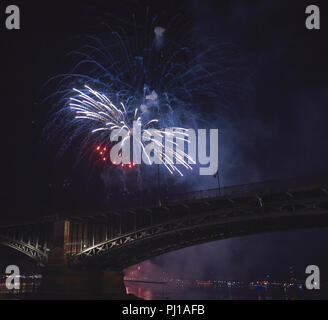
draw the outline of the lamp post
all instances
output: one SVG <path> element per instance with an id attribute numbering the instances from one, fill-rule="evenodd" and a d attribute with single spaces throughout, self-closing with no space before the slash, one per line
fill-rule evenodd
<path id="1" fill-rule="evenodd" d="M 158 202 L 160 208 L 162 206 L 161 199 L 160 183 L 160 166 L 158 163 L 157 168 L 157 173 L 158 189 Z"/>
<path id="2" fill-rule="evenodd" d="M 221 195 L 221 187 L 220 180 L 219 169 L 218 167 L 217 173 L 216 173 L 218 185 L 219 195 Z"/>
<path id="3" fill-rule="evenodd" d="M 221 195 L 221 185 L 220 180 L 219 167 L 220 169 L 219 162 L 219 156 L 218 159 L 218 166 L 217 173 L 216 173 L 218 185 L 219 195 Z"/>

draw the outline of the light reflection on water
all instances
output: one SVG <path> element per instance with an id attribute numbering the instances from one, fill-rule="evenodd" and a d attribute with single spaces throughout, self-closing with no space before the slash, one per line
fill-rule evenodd
<path id="1" fill-rule="evenodd" d="M 21 282 L 20 285 L 20 289 L 16 289 L 10 290 L 6 287 L 5 283 L 0 283 L 0 300 L 9 299 L 24 299 L 24 298 L 32 296 L 37 293 L 40 285 L 40 281 L 32 281 L 27 283 L 25 282 Z"/>
<path id="2" fill-rule="evenodd" d="M 231 287 L 178 287 L 173 284 L 161 284 L 125 282 L 126 288 L 126 293 L 134 295 L 145 300 L 291 300 L 314 299 L 328 299 L 328 292 L 327 288 L 321 290 L 313 291 L 297 288 L 289 288 L 277 287 L 273 288 L 267 287 L 239 287 L 235 288 Z M 19 290 L 8 290 L 4 283 L 0 283 L 0 300 L 7 299 L 33 299 L 36 295 L 40 286 L 40 280 L 36 280 L 26 283 L 22 282 Z"/>
<path id="3" fill-rule="evenodd" d="M 319 299 L 328 299 L 328 293 L 326 289 L 319 292 L 310 291 L 298 288 L 270 287 L 234 287 L 191 287 L 187 288 L 164 284 L 149 284 L 128 282 L 130 283 L 126 283 L 126 291 L 128 294 L 132 294 L 142 299 L 149 300 L 296 300 Z"/>

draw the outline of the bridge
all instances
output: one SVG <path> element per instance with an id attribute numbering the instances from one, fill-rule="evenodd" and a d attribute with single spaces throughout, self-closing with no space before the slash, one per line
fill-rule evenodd
<path id="1" fill-rule="evenodd" d="M 83 268 L 110 268 L 110 270 L 121 271 L 127 267 L 153 257 L 178 249 L 216 240 L 259 233 L 305 228 L 328 227 L 328 176 L 301 178 L 250 184 L 171 195 L 161 199 L 161 206 L 150 205 L 138 208 L 127 208 L 119 210 L 111 210 L 92 215 L 54 219 L 21 225 L 4 226 L 0 227 L 0 243 L 24 254 L 33 259 L 41 266 L 45 266 L 55 248 L 60 248 L 69 268 L 76 270 Z"/>
<path id="2" fill-rule="evenodd" d="M 53 218 L 33 223 L 0 227 L 0 244 L 10 247 L 35 260 L 37 264 L 44 265 L 47 261 L 49 253 L 54 246 L 62 246 L 71 266 L 76 267 L 87 264 L 96 264 L 121 269 L 155 256 L 174 250 L 210 241 L 256 233 L 292 229 L 328 226 L 328 177 L 301 178 L 258 183 L 171 195 L 162 199 L 162 205 L 102 212 L 97 214 L 78 217 Z"/>

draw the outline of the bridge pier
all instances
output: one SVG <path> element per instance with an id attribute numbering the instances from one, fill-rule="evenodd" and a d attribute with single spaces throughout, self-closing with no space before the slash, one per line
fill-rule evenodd
<path id="1" fill-rule="evenodd" d="M 123 299 L 127 297 L 123 279 L 123 272 L 115 271 L 103 268 L 99 266 L 87 266 L 83 268 L 71 268 L 68 263 L 67 246 L 69 239 L 69 221 L 64 221 L 60 222 L 56 222 L 54 228 L 54 246 L 49 253 L 48 257 L 48 261 L 42 273 L 43 276 L 40 289 L 40 299 L 56 299 L 54 298 L 67 299 Z"/>

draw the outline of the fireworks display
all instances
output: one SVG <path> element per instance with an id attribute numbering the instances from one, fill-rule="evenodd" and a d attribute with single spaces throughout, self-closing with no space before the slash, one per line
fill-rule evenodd
<path id="1" fill-rule="evenodd" d="M 115 128 L 119 133 L 126 132 L 125 137 L 119 142 L 121 150 L 125 145 L 131 142 L 133 134 L 133 130 L 130 117 L 123 103 L 120 104 L 120 107 L 116 107 L 107 96 L 96 91 L 85 85 L 86 93 L 76 89 L 72 90 L 78 94 L 78 98 L 70 98 L 70 109 L 74 111 L 76 120 L 90 121 L 95 123 L 98 126 L 90 132 L 92 133 L 103 132 L 108 132 L 108 141 L 110 141 L 109 136 Z M 172 175 L 175 171 L 183 175 L 174 163 L 182 164 L 186 169 L 192 169 L 187 160 L 194 163 L 194 160 L 186 153 L 175 147 L 178 144 L 172 140 L 172 147 L 165 147 L 163 143 L 158 140 L 165 140 L 165 135 L 170 135 L 176 139 L 188 143 L 188 136 L 187 129 L 176 127 L 161 129 L 149 130 L 151 125 L 158 124 L 159 119 L 152 119 L 143 124 L 142 117 L 140 110 L 136 108 L 133 113 L 132 121 L 141 128 L 141 133 L 145 135 L 149 143 L 154 143 L 157 148 L 157 158 L 167 169 Z M 145 153 L 149 164 L 153 163 L 146 152 L 144 143 L 140 136 L 136 141 Z M 99 155 L 102 156 L 102 160 L 106 161 L 108 157 L 105 154 L 108 149 L 98 147 Z M 113 165 L 117 163 L 118 159 L 113 161 Z M 131 167 L 132 163 L 126 164 Z"/>
<path id="2" fill-rule="evenodd" d="M 151 18 L 148 12 L 146 19 L 138 24 L 134 15 L 132 25 L 124 26 L 120 25 L 114 29 L 108 26 L 105 39 L 89 35 L 84 37 L 84 45 L 78 50 L 70 53 L 73 68 L 67 73 L 53 77 L 50 82 L 56 82 L 58 88 L 48 99 L 54 98 L 55 109 L 46 129 L 48 137 L 53 133 L 50 140 L 58 142 L 60 155 L 71 153 L 78 163 L 88 160 L 98 146 L 101 148 L 105 146 L 107 150 L 96 150 L 97 159 L 95 163 L 102 164 L 102 177 L 107 185 L 116 185 L 121 182 L 127 189 L 129 171 L 110 170 L 117 168 L 134 168 L 137 175 L 137 182 L 133 184 L 141 188 L 143 181 L 155 182 L 159 173 L 146 168 L 154 167 L 135 164 L 134 153 L 130 162 L 115 161 L 109 156 L 114 144 L 109 140 L 113 131 L 118 130 L 127 134 L 119 143 L 121 147 L 135 138 L 133 123 L 138 125 L 143 139 L 136 140 L 144 154 L 148 144 L 156 145 L 157 164 L 161 164 L 171 176 L 185 176 L 193 171 L 191 166 L 196 162 L 182 149 L 177 150 L 176 143 L 185 143 L 188 148 L 188 128 L 195 129 L 208 126 L 206 115 L 200 113 L 203 103 L 207 106 L 226 106 L 226 87 L 233 88 L 232 82 L 227 80 L 227 72 L 231 71 L 225 57 L 233 58 L 234 52 L 224 45 L 218 44 L 204 46 L 195 44 L 190 27 L 183 17 L 176 17 L 169 23 L 161 25 L 157 17 Z M 172 133 L 164 129 L 174 129 L 174 144 L 170 146 L 163 142 Z M 165 183 L 165 176 L 160 183 Z M 147 159 L 142 162 L 148 164 Z"/>

